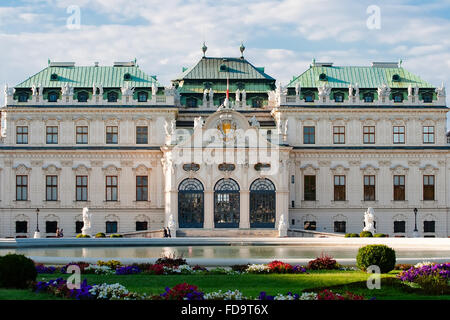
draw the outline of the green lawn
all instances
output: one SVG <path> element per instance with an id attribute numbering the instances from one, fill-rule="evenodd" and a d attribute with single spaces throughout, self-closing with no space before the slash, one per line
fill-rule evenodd
<path id="1" fill-rule="evenodd" d="M 308 291 L 319 288 L 330 288 L 334 291 L 339 292 L 349 291 L 363 295 L 369 298 L 375 296 L 377 300 L 386 299 L 450 299 L 450 295 L 430 296 L 414 292 L 407 292 L 395 279 L 395 273 L 383 275 L 383 281 L 380 290 L 368 290 L 365 283 L 369 275 L 359 271 L 316 271 L 309 274 L 273 274 L 259 275 L 255 274 L 233 275 L 147 275 L 142 274 L 125 276 L 111 275 L 85 275 L 81 278 L 87 278 L 88 284 L 113 283 L 119 283 L 125 286 L 128 290 L 152 295 L 162 293 L 167 285 L 171 287 L 179 283 L 185 282 L 196 285 L 204 292 L 239 289 L 245 296 L 257 297 L 260 291 L 264 291 L 272 295 L 279 293 L 285 294 L 288 292 L 299 293 L 304 290 Z M 0 299 L 21 299 L 25 300 L 32 299 L 55 299 L 55 297 L 44 294 L 36 294 L 26 290 L 5 290 L 0 290 Z M 47 281 L 62 276 L 59 274 L 39 275 L 38 279 Z"/>

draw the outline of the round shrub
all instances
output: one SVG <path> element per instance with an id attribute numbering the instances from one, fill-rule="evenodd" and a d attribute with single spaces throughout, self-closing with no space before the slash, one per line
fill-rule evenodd
<path id="1" fill-rule="evenodd" d="M 23 289 L 28 287 L 32 283 L 36 281 L 37 273 L 35 265 L 33 261 L 23 255 L 11 254 L 7 254 L 7 255 L 0 257 L 0 287 L 9 288 L 14 288 Z"/>
<path id="2" fill-rule="evenodd" d="M 359 249 L 356 260 L 357 260 L 357 267 L 364 271 L 370 266 L 375 265 L 379 266 L 382 273 L 387 273 L 394 269 L 396 261 L 396 257 L 395 250 L 385 245 L 367 245 Z"/>
<path id="3" fill-rule="evenodd" d="M 78 238 L 90 238 L 90 236 L 88 235 L 79 234 L 75 237 Z"/>
<path id="4" fill-rule="evenodd" d="M 378 233 L 373 236 L 375 237 L 387 237 L 387 235 L 382 233 Z"/>
<path id="5" fill-rule="evenodd" d="M 121 238 L 124 236 L 120 234 L 112 234 L 111 233 L 110 238 Z"/>
<path id="6" fill-rule="evenodd" d="M 95 237 L 96 238 L 105 238 L 106 237 L 105 233 L 100 232 L 96 234 Z"/>
<path id="7" fill-rule="evenodd" d="M 372 233 L 369 231 L 362 231 L 359 236 L 362 237 L 373 237 Z"/>
<path id="8" fill-rule="evenodd" d="M 347 238 L 358 237 L 360 236 L 356 233 L 349 233 L 345 234 L 346 239 Z"/>

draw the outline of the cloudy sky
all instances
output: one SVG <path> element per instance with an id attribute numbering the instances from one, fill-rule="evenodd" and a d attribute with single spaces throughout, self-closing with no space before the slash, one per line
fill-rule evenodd
<path id="1" fill-rule="evenodd" d="M 136 59 L 141 68 L 150 75 L 157 75 L 160 82 L 166 85 L 185 67 L 193 64 L 202 56 L 201 47 L 204 40 L 208 47 L 207 56 L 240 56 L 239 47 L 242 40 L 246 46 L 245 57 L 257 66 L 264 66 L 267 73 L 284 84 L 307 69 L 312 60 L 333 62 L 337 65 L 369 65 L 373 61 L 403 61 L 403 66 L 435 85 L 450 84 L 450 0 L 430 1 L 408 0 L 371 1 L 359 0 L 249 0 L 230 0 L 224 1 L 202 0 L 132 0 L 33 0 L 9 1 L 1 0 L 0 5 L 0 84 L 15 85 L 47 66 L 47 61 L 75 61 L 77 65 L 93 65 L 97 61 L 102 65 L 111 65 L 115 61 L 128 61 Z"/>

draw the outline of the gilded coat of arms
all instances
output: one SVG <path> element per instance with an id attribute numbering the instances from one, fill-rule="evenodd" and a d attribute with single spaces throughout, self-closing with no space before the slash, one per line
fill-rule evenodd
<path id="1" fill-rule="evenodd" d="M 232 119 L 228 118 L 224 118 L 217 121 L 217 128 L 222 135 L 224 141 L 226 142 L 231 140 L 234 139 L 235 133 L 237 127 L 236 122 Z"/>

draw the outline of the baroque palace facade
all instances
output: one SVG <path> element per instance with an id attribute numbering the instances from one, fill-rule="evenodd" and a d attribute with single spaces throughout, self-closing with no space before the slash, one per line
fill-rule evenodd
<path id="1" fill-rule="evenodd" d="M 121 233 L 160 229 L 173 220 L 180 233 L 195 235 L 196 230 L 254 230 L 275 230 L 280 220 L 285 220 L 291 229 L 303 229 L 335 233 L 361 232 L 364 221 L 364 210 L 374 207 L 377 232 L 397 236 L 412 236 L 415 225 L 414 209 L 417 208 L 417 228 L 420 236 L 449 237 L 450 179 L 450 155 L 446 134 L 446 107 L 444 87 L 435 87 L 406 70 L 398 63 L 374 63 L 366 67 L 341 66 L 313 61 L 310 67 L 286 86 L 276 86 L 275 79 L 245 59 L 242 47 L 238 58 L 207 57 L 204 45 L 203 57 L 173 80 L 170 87 L 163 87 L 155 77 L 144 74 L 135 62 L 116 63 L 112 66 L 77 66 L 73 63 L 50 62 L 46 68 L 14 87 L 5 89 L 6 102 L 1 111 L 0 178 L 0 237 L 32 237 L 38 221 L 42 236 L 53 237 L 57 228 L 63 228 L 65 236 L 76 236 L 82 229 L 82 208 L 89 207 L 94 232 Z"/>

